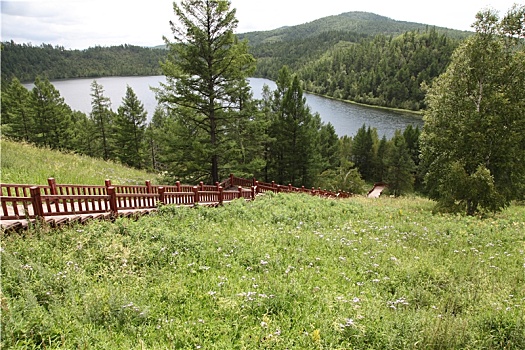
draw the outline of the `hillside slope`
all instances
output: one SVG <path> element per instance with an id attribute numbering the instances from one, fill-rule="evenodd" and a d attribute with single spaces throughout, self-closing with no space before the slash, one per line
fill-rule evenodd
<path id="1" fill-rule="evenodd" d="M 106 161 L 72 153 L 64 153 L 54 150 L 40 148 L 27 144 L 1 139 L 0 143 L 1 153 L 0 159 L 1 183 L 11 183 L 43 185 L 47 184 L 47 178 L 54 177 L 59 183 L 68 184 L 103 185 L 105 180 L 109 179 L 116 184 L 143 185 L 146 180 L 150 180 L 155 184 L 159 183 L 159 175 L 140 170 L 130 168 L 114 162 Z"/>
<path id="2" fill-rule="evenodd" d="M 373 200 L 368 199 L 328 200 L 300 194 L 294 195 L 267 195 L 253 202 L 237 201 L 218 208 L 199 207 L 195 209 L 163 206 L 157 214 L 136 220 L 118 219 L 114 223 L 103 221 L 51 232 L 36 229 L 22 235 L 15 234 L 2 237 L 0 254 L 2 259 L 2 348 L 187 349 L 489 349 L 521 349 L 525 348 L 523 308 L 525 302 L 523 236 L 523 208 L 512 208 L 488 220 L 431 214 L 432 202 L 416 198 Z"/>

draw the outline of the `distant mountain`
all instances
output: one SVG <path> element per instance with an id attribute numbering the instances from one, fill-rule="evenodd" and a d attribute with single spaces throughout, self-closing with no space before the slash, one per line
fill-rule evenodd
<path id="1" fill-rule="evenodd" d="M 473 33 L 470 32 L 432 26 L 425 24 L 411 22 L 399 21 L 375 14 L 366 12 L 348 12 L 337 15 L 322 18 L 306 23 L 294 26 L 283 27 L 268 31 L 258 31 L 238 34 L 239 39 L 247 39 L 251 46 L 257 46 L 261 44 L 268 43 L 299 40 L 317 36 L 325 32 L 350 32 L 370 36 L 374 36 L 379 34 L 388 35 L 399 35 L 409 31 L 417 30 L 424 31 L 431 27 L 436 29 L 437 33 L 442 33 L 453 38 L 462 39 Z"/>

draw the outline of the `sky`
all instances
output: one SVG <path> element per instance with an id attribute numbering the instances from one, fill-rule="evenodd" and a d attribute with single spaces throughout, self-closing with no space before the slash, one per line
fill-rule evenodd
<path id="1" fill-rule="evenodd" d="M 163 36 L 170 38 L 171 33 L 169 23 L 176 20 L 173 10 L 173 0 L 17 0 L 7 1 L 1 0 L 1 40 L 38 45 L 44 43 L 71 49 L 84 49 L 96 46 L 108 46 L 126 44 L 145 46 L 155 46 L 163 44 Z M 395 20 L 414 22 L 462 30 L 470 30 L 478 11 L 486 9 L 494 9 L 502 16 L 519 0 L 445 0 L 435 1 L 411 0 L 231 0 L 231 6 L 236 9 L 236 16 L 239 22 L 237 33 L 268 30 L 310 22 L 319 18 L 354 11 L 365 11 L 388 17 Z"/>

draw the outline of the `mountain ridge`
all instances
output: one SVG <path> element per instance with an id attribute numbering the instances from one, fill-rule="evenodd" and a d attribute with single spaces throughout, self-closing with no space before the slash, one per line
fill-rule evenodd
<path id="1" fill-rule="evenodd" d="M 434 28 L 439 32 L 455 38 L 465 38 L 473 32 L 464 31 L 415 22 L 400 21 L 387 17 L 368 12 L 356 11 L 342 13 L 338 15 L 327 16 L 305 23 L 292 26 L 287 26 L 265 31 L 255 31 L 236 34 L 241 39 L 247 39 L 252 46 L 273 42 L 288 41 L 313 37 L 325 32 L 334 31 L 351 32 L 373 36 L 380 34 L 387 35 L 399 35 L 411 30 L 426 30 L 429 28 Z"/>

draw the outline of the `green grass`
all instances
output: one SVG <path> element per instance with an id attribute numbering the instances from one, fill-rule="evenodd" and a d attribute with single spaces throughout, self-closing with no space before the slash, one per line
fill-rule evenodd
<path id="1" fill-rule="evenodd" d="M 8 183 L 46 185 L 48 178 L 53 177 L 60 184 L 71 184 L 104 185 L 104 180 L 109 179 L 115 184 L 143 185 L 146 180 L 150 180 L 154 183 L 159 183 L 159 175 L 134 169 L 112 162 L 108 162 L 93 158 L 76 154 L 66 154 L 48 149 L 34 147 L 34 146 L 2 139 L 0 143 L 1 153 L 0 161 L 1 169 L 1 182 Z"/>
<path id="2" fill-rule="evenodd" d="M 125 349 L 507 349 L 525 349 L 525 206 L 515 206 L 487 219 L 432 214 L 433 202 L 418 198 L 368 200 L 364 198 L 329 200 L 304 195 L 268 194 L 250 203 L 240 201 L 218 208 L 185 208 L 163 207 L 158 214 L 132 221 L 123 219 L 55 230 L 40 227 L 23 233 L 3 235 L 1 246 L 2 272 L 2 348 Z"/>

